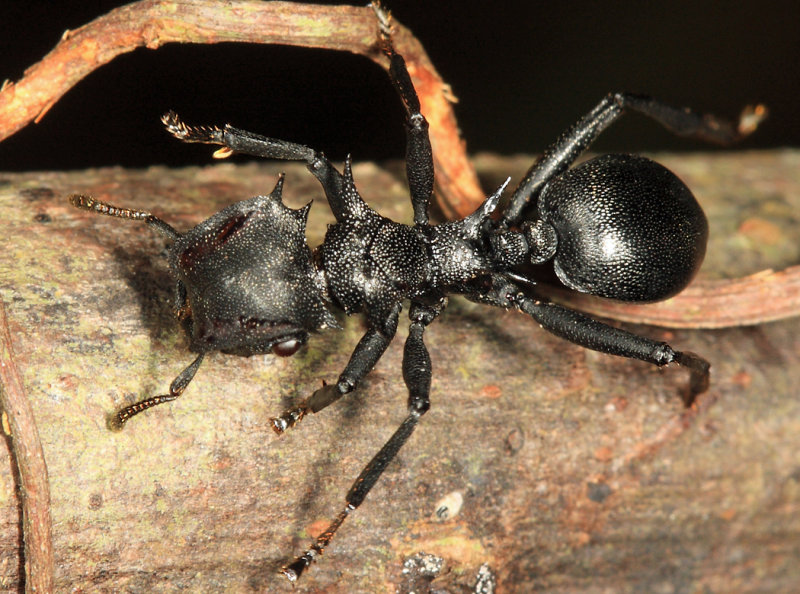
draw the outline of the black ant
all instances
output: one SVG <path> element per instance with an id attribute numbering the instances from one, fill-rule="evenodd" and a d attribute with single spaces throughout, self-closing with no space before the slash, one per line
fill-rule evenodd
<path id="1" fill-rule="evenodd" d="M 355 187 L 349 158 L 341 174 L 321 153 L 302 145 L 270 138 L 227 126 L 223 128 L 186 126 L 173 111 L 161 118 L 169 132 L 182 141 L 221 145 L 215 156 L 243 153 L 266 158 L 303 161 L 322 186 L 335 219 L 322 244 L 312 252 L 305 241 L 305 224 L 309 205 L 296 211 L 282 204 L 282 176 L 271 194 L 235 203 L 183 234 L 150 213 L 111 206 L 84 196 L 71 196 L 74 206 L 119 218 L 142 220 L 173 241 L 168 261 L 176 281 L 177 314 L 192 321 L 190 349 L 198 357 L 172 381 L 168 394 L 151 397 L 118 411 L 116 420 L 119 425 L 148 408 L 178 398 L 192 380 L 206 354 L 215 351 L 246 356 L 267 353 L 291 356 L 316 332 L 338 326 L 328 307 L 365 314 L 368 328 L 336 382 L 326 385 L 270 422 L 278 434 L 354 390 L 382 356 L 395 334 L 403 301 L 409 301 L 410 327 L 404 350 L 402 372 L 409 394 L 407 417 L 360 474 L 345 497 L 345 507 L 307 551 L 281 570 L 293 582 L 320 555 L 347 516 L 362 502 L 430 407 L 431 360 L 423 340 L 424 330 L 444 310 L 449 294 L 460 294 L 473 301 L 525 313 L 548 331 L 586 348 L 665 366 L 674 362 L 690 370 L 686 405 L 709 386 L 709 363 L 702 357 L 606 324 L 536 296 L 536 279 L 525 265 L 551 262 L 560 281 L 573 290 L 614 299 L 639 302 L 662 300 L 681 291 L 695 275 L 705 255 L 708 228 L 705 215 L 688 188 L 673 173 L 649 159 L 631 155 L 604 155 L 569 169 L 600 134 L 626 111 L 643 113 L 675 133 L 722 143 L 737 141 L 755 128 L 760 111 L 745 112 L 738 127 L 712 116 L 677 109 L 650 98 L 626 93 L 611 93 L 548 148 L 525 175 L 498 218 L 491 218 L 508 180 L 472 214 L 461 220 L 430 225 L 428 210 L 435 180 L 427 123 L 403 58 L 393 48 L 388 14 L 376 7 L 380 25 L 380 47 L 390 61 L 390 77 L 405 107 L 407 132 L 407 175 L 415 224 L 403 225 L 378 215 L 362 198 Z"/>

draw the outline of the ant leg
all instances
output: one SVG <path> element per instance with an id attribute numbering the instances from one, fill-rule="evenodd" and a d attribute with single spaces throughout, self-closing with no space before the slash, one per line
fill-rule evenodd
<path id="1" fill-rule="evenodd" d="M 168 132 L 181 141 L 188 143 L 216 144 L 223 147 L 215 152 L 213 156 L 219 159 L 227 158 L 235 152 L 266 158 L 312 162 L 317 156 L 316 151 L 304 145 L 267 137 L 232 127 L 228 124 L 222 129 L 216 126 L 191 126 L 182 121 L 175 111 L 170 111 L 162 116 L 161 120 Z"/>
<path id="2" fill-rule="evenodd" d="M 765 106 L 747 107 L 742 113 L 737 124 L 709 114 L 699 114 L 685 108 L 676 108 L 649 97 L 619 92 L 609 94 L 590 112 L 559 137 L 531 167 L 513 194 L 509 206 L 503 215 L 502 222 L 507 226 L 517 224 L 527 206 L 535 203 L 542 189 L 548 181 L 564 172 L 596 139 L 604 130 L 625 113 L 631 111 L 640 113 L 654 120 L 677 135 L 697 138 L 710 142 L 726 145 L 742 139 L 754 131 L 767 112 Z"/>
<path id="3" fill-rule="evenodd" d="M 675 362 L 689 370 L 690 374 L 690 386 L 683 396 L 684 404 L 688 407 L 693 403 L 697 395 L 707 390 L 709 386 L 709 372 L 710 364 L 700 356 L 690 352 L 675 351 L 667 343 L 655 341 L 603 323 L 577 312 L 556 304 L 536 300 L 520 294 L 514 297 L 514 304 L 521 311 L 531 316 L 546 330 L 571 342 L 596 351 L 649 362 L 660 367 Z"/>
<path id="4" fill-rule="evenodd" d="M 422 114 L 419 99 L 409 74 L 405 61 L 402 56 L 395 51 L 392 43 L 391 16 L 378 2 L 372 2 L 372 7 L 378 20 L 381 51 L 389 58 L 390 64 L 389 70 L 390 78 L 404 105 L 406 116 L 407 145 L 406 150 L 406 171 L 414 214 L 414 224 L 424 225 L 428 223 L 428 211 L 430 199 L 433 193 L 434 179 L 434 169 L 431 145 L 428 130 L 428 122 Z"/>
<path id="5" fill-rule="evenodd" d="M 556 304 L 531 298 L 525 295 L 519 287 L 500 275 L 492 275 L 489 286 L 467 296 L 476 301 L 504 308 L 514 307 L 532 317 L 546 330 L 573 343 L 595 351 L 645 361 L 660 367 L 674 362 L 688 369 L 690 376 L 689 388 L 683 396 L 684 404 L 688 407 L 693 403 L 697 395 L 707 390 L 709 386 L 709 362 L 695 353 L 676 351 L 666 343 L 653 340 L 606 324 L 575 311 Z"/>
<path id="6" fill-rule="evenodd" d="M 350 157 L 346 159 L 344 175 L 338 171 L 323 154 L 304 145 L 267 137 L 227 125 L 222 129 L 217 127 L 199 126 L 189 126 L 181 120 L 175 112 L 170 111 L 161 118 L 168 132 L 180 140 L 190 143 L 216 144 L 224 146 L 213 154 L 215 158 L 226 158 L 236 152 L 266 158 L 294 161 L 305 161 L 308 169 L 318 180 L 322 186 L 333 214 L 339 222 L 352 217 L 376 216 L 359 195 L 353 183 Z"/>
<path id="7" fill-rule="evenodd" d="M 389 71 L 392 82 L 402 101 L 406 112 L 406 131 L 407 137 L 406 160 L 406 171 L 414 214 L 414 223 L 420 225 L 427 224 L 429 203 L 433 192 L 434 178 L 434 169 L 431 145 L 428 130 L 429 126 L 427 121 L 420 111 L 420 103 L 403 57 L 394 51 L 390 37 L 386 36 L 382 39 L 382 48 L 390 61 Z"/>
<path id="8" fill-rule="evenodd" d="M 432 371 L 430 357 L 423 341 L 424 329 L 434 317 L 426 307 L 420 307 L 418 316 L 412 304 L 412 321 L 404 348 L 403 367 L 403 376 L 409 391 L 408 415 L 395 432 L 361 472 L 345 497 L 346 505 L 329 526 L 314 542 L 309 549 L 289 564 L 283 567 L 281 571 L 291 582 L 295 582 L 301 575 L 329 544 L 335 533 L 350 513 L 358 507 L 416 428 L 420 418 L 430 407 L 429 393 Z"/>
<path id="9" fill-rule="evenodd" d="M 319 180 L 338 220 L 336 206 L 341 200 L 344 183 L 342 176 L 324 155 L 305 145 L 268 137 L 243 130 L 227 125 L 223 128 L 212 126 L 191 126 L 182 121 L 174 111 L 169 111 L 161 119 L 168 132 L 183 142 L 219 145 L 224 147 L 214 152 L 213 157 L 219 159 L 226 158 L 235 153 L 242 153 L 264 158 L 294 161 L 305 161 L 309 170 Z"/>
<path id="10" fill-rule="evenodd" d="M 293 427 L 309 413 L 316 413 L 353 391 L 359 383 L 373 368 L 383 354 L 395 335 L 401 304 L 397 304 L 387 318 L 386 322 L 379 327 L 374 326 L 368 329 L 355 348 L 347 365 L 335 384 L 327 384 L 314 392 L 311 396 L 285 411 L 279 416 L 271 419 L 271 426 L 276 433 L 280 434 Z"/>
<path id="11" fill-rule="evenodd" d="M 177 376 L 170 386 L 168 394 L 161 395 L 150 397 L 135 403 L 122 409 L 117 412 L 112 422 L 114 428 L 121 429 L 124 424 L 132 417 L 144 411 L 157 405 L 177 399 L 185 390 L 194 377 L 198 369 L 204 358 L 205 353 L 201 353 L 196 359 Z"/>

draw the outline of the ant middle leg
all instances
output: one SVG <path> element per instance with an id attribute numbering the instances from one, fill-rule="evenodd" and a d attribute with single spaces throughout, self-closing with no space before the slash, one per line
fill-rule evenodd
<path id="1" fill-rule="evenodd" d="M 392 82 L 402 101 L 406 114 L 406 131 L 407 135 L 406 156 L 406 171 L 414 214 L 414 224 L 427 224 L 429 203 L 433 192 L 434 180 L 434 169 L 432 151 L 428 130 L 430 125 L 421 113 L 420 102 L 403 57 L 395 51 L 392 43 L 389 17 L 387 13 L 377 12 L 381 9 L 373 3 L 373 7 L 378 15 L 380 27 L 380 41 L 381 49 L 390 61 L 389 73 Z"/>

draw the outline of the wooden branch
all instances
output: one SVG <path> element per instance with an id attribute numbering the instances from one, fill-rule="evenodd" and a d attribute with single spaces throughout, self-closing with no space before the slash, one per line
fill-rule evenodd
<path id="1" fill-rule="evenodd" d="M 0 298 L 0 408 L 3 412 L 3 426 L 8 435 L 14 460 L 19 476 L 19 495 L 22 505 L 25 575 L 25 592 L 53 592 L 53 553 L 51 533 L 50 494 L 47 467 L 34 415 L 24 387 L 21 375 L 16 365 L 12 345 L 11 333 L 4 303 Z"/>
<path id="2" fill-rule="evenodd" d="M 267 2 L 240 0 L 222 3 L 215 0 L 142 0 L 116 9 L 78 29 L 65 32 L 57 46 L 40 62 L 27 69 L 23 78 L 16 83 L 6 82 L 0 92 L 0 141 L 32 122 L 38 122 L 63 95 L 89 73 L 120 55 L 141 47 L 155 49 L 167 43 L 208 43 L 231 42 L 290 45 L 352 52 L 368 57 L 386 68 L 389 64 L 377 49 L 377 21 L 371 7 L 313 5 L 289 2 Z M 422 104 L 422 110 L 429 122 L 440 198 L 439 206 L 448 218 L 466 216 L 484 197 L 474 170 L 466 155 L 465 144 L 460 138 L 450 102 L 454 100 L 449 88 L 436 71 L 419 41 L 402 25 L 395 23 L 395 46 L 405 58 Z"/>
<path id="3" fill-rule="evenodd" d="M 122 432 L 108 432 L 105 418 L 120 406 L 163 391 L 193 357 L 171 307 L 173 289 L 164 255 L 166 240 L 137 222 L 114 220 L 70 207 L 65 196 L 78 190 L 131 207 L 153 211 L 183 231 L 235 200 L 270 190 L 279 172 L 286 172 L 285 201 L 295 209 L 320 194 L 318 182 L 298 163 L 254 162 L 179 169 L 150 168 L 4 174 L 0 210 L 6 240 L 0 254 L 0 298 L 5 303 L 15 360 L 34 411 L 51 481 L 56 591 L 319 592 L 427 591 L 410 583 L 405 560 L 423 551 L 446 561 L 430 591 L 471 592 L 479 566 L 488 563 L 502 591 L 790 591 L 800 580 L 800 467 L 799 318 L 754 327 L 709 331 L 638 329 L 639 333 L 703 355 L 712 362 L 712 386 L 692 410 L 684 410 L 678 396 L 688 378 L 680 367 L 663 368 L 581 349 L 542 330 L 530 319 L 456 298 L 425 334 L 435 369 L 430 412 L 364 504 L 353 513 L 326 552 L 293 590 L 276 572 L 338 513 L 351 482 L 404 418 L 408 394 L 400 371 L 407 322 L 360 390 L 278 438 L 267 420 L 340 373 L 364 330 L 362 316 L 339 317 L 344 330 L 320 333 L 294 357 L 210 355 L 184 396 L 133 419 Z M 800 162 L 799 151 L 659 157 L 683 176 L 697 163 L 714 165 L 691 184 L 706 205 L 713 230 L 727 227 L 723 220 L 767 220 L 778 207 L 793 212 L 800 194 L 786 182 L 779 195 L 759 181 Z M 19 511 L 7 451 L 0 454 L 0 589 L 19 591 Z M 391 172 L 369 164 L 355 164 L 359 188 L 376 208 L 399 220 L 411 220 L 410 203 Z M 792 259 L 762 259 L 740 234 L 730 250 L 710 249 L 704 272 L 742 276 L 756 262 L 777 267 Z M 309 216 L 309 244 L 318 245 L 333 217 L 323 200 L 316 200 Z M 730 191 L 755 175 L 741 165 L 754 160 L 762 177 L 740 203 L 731 204 Z M 454 494 L 464 499 L 459 513 L 445 520 L 436 516 L 438 502 Z M 491 180 L 525 165 L 496 157 L 492 168 L 478 167 Z M 797 229 L 789 224 L 775 235 L 796 241 Z"/>
<path id="4" fill-rule="evenodd" d="M 212 0 L 144 0 L 118 8 L 74 31 L 66 31 L 60 43 L 44 59 L 27 70 L 23 79 L 16 83 L 6 82 L 0 91 L 0 141 L 33 121 L 39 121 L 59 98 L 86 75 L 121 54 L 140 47 L 157 48 L 169 42 L 198 43 L 238 42 L 271 43 L 347 51 L 367 56 L 386 68 L 384 57 L 376 50 L 376 20 L 370 7 L 328 6 L 282 2 L 238 1 L 222 3 Z M 667 326 L 699 324 L 703 327 L 722 327 L 732 324 L 754 324 L 800 314 L 800 273 L 792 268 L 780 273 L 765 271 L 751 277 L 699 284 L 679 297 L 657 305 L 639 306 L 611 304 L 571 294 L 558 296 L 563 302 L 603 316 Z M 452 93 L 435 70 L 418 39 L 398 23 L 395 36 L 396 47 L 405 57 L 430 127 L 436 170 L 438 206 L 447 219 L 458 218 L 471 212 L 484 198 L 451 109 Z M 776 301 L 765 300 L 765 294 Z"/>

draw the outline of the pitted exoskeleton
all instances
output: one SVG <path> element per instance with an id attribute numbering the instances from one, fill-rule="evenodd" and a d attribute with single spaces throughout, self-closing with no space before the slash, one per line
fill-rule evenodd
<path id="1" fill-rule="evenodd" d="M 283 569 L 293 581 L 320 555 L 349 513 L 358 507 L 430 407 L 431 361 L 423 340 L 425 328 L 439 316 L 452 293 L 495 307 L 518 309 L 549 331 L 586 348 L 661 365 L 677 363 L 691 372 L 686 404 L 707 388 L 709 364 L 702 357 L 603 323 L 539 297 L 528 265 L 551 262 L 562 283 L 576 291 L 630 301 L 655 301 L 676 294 L 690 282 L 704 258 L 708 229 L 704 213 L 687 187 L 672 173 L 651 160 L 631 155 L 605 155 L 569 169 L 596 137 L 627 110 L 642 113 L 677 133 L 725 143 L 737 140 L 749 131 L 722 120 L 669 106 L 649 98 L 623 93 L 610 94 L 547 149 L 526 174 L 497 219 L 491 217 L 508 182 L 492 193 L 474 213 L 462 220 L 431 224 L 427 212 L 433 189 L 433 164 L 426 122 L 403 58 L 394 50 L 385 14 L 376 10 L 381 18 L 380 46 L 390 62 L 390 75 L 405 108 L 407 132 L 407 175 L 415 224 L 399 224 L 375 213 L 357 192 L 349 159 L 340 173 L 320 151 L 230 127 L 188 127 L 172 111 L 162 118 L 169 132 L 182 141 L 222 145 L 215 157 L 244 153 L 267 158 L 304 161 L 323 188 L 336 221 L 313 254 L 305 243 L 306 208 L 292 211 L 281 202 L 282 178 L 270 195 L 233 204 L 183 235 L 150 213 L 114 207 L 80 195 L 70 198 L 75 206 L 112 216 L 143 220 L 173 241 L 169 264 L 175 278 L 178 314 L 191 320 L 190 348 L 198 357 L 173 381 L 168 394 L 152 397 L 121 410 L 116 417 L 120 425 L 141 411 L 181 395 L 208 352 L 217 351 L 247 356 L 262 353 L 293 354 L 316 332 L 337 326 L 329 308 L 365 315 L 368 328 L 337 381 L 324 386 L 270 422 L 278 434 L 354 390 L 375 365 L 395 335 L 403 301 L 409 301 L 410 328 L 403 355 L 403 376 L 410 395 L 406 419 L 355 480 L 342 511 L 306 552 Z"/>

